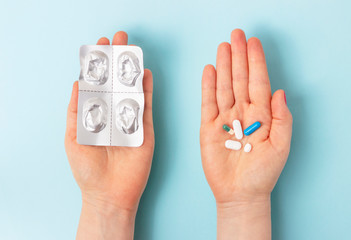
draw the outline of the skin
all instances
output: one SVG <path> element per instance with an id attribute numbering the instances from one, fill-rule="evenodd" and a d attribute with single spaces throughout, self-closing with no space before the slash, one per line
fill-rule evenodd
<path id="1" fill-rule="evenodd" d="M 93 239 L 133 239 L 135 218 L 141 196 L 144 190 L 149 176 L 154 149 L 154 133 L 152 115 L 152 102 L 153 80 L 151 71 L 145 68 L 143 83 L 145 100 L 144 117 L 143 121 L 144 127 L 144 142 L 142 146 L 137 148 L 129 147 L 112 147 L 79 145 L 76 140 L 77 124 L 78 82 L 74 83 L 70 102 L 68 107 L 67 118 L 67 126 L 65 138 L 65 147 L 69 162 L 74 176 L 81 190 L 82 196 L 82 210 L 76 239 L 82 239 L 86 240 Z M 112 45 L 127 45 L 128 41 L 128 35 L 124 32 L 117 32 L 113 38 Z M 106 38 L 100 38 L 97 45 L 109 45 L 110 41 Z"/>
<path id="2" fill-rule="evenodd" d="M 217 239 L 271 239 L 270 195 L 288 158 L 292 132 L 292 116 L 287 106 L 284 90 L 278 90 L 272 95 L 263 48 L 258 38 L 250 38 L 247 42 L 244 32 L 236 28 L 231 35 L 231 44 L 226 42 L 220 44 L 218 48 L 216 66 L 208 65 L 204 68 L 202 82 L 202 104 L 200 138 L 202 162 L 206 177 L 215 197 L 217 205 Z M 250 136 L 245 136 L 241 141 L 243 147 L 247 142 L 252 145 L 251 153 L 245 153 L 242 149 L 238 151 L 226 149 L 224 145 L 225 141 L 229 139 L 236 140 L 235 136 L 230 135 L 222 129 L 223 124 L 231 126 L 234 119 L 240 120 L 243 130 L 256 121 L 261 122 L 262 126 Z"/>

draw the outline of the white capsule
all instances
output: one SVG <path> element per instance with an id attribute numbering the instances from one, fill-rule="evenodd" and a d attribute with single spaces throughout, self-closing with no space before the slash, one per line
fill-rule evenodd
<path id="1" fill-rule="evenodd" d="M 251 151 L 252 149 L 252 145 L 248 143 L 244 146 L 244 152 L 248 152 L 247 153 Z"/>
<path id="2" fill-rule="evenodd" d="M 243 138 L 243 133 L 241 124 L 239 120 L 234 120 L 233 123 L 233 127 L 235 135 L 236 138 L 240 140 L 241 139 Z"/>
<path id="3" fill-rule="evenodd" d="M 242 146 L 240 142 L 232 140 L 227 140 L 225 143 L 225 147 L 229 149 L 236 150 L 240 150 Z"/>

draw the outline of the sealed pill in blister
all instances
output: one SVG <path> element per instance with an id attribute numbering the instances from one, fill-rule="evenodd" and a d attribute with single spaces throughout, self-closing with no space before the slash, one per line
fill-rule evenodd
<path id="1" fill-rule="evenodd" d="M 131 146 L 136 147 L 142 145 L 144 139 L 143 132 L 144 95 L 142 82 L 144 73 L 143 64 L 143 56 L 142 51 L 139 47 L 133 46 L 83 45 L 80 50 L 80 60 L 81 70 L 79 80 L 78 116 L 77 121 L 77 139 L 78 143 L 86 145 L 117 146 Z"/>

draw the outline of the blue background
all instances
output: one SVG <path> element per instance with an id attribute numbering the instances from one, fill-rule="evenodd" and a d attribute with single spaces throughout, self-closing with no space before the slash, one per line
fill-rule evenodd
<path id="1" fill-rule="evenodd" d="M 117 30 L 126 30 L 130 37 L 130 42 L 143 48 L 146 66 L 154 72 L 154 118 L 156 137 L 156 146 L 151 175 L 140 205 L 136 223 L 135 239 L 216 239 L 216 213 L 215 202 L 204 176 L 200 159 L 199 136 L 202 68 L 208 63 L 214 64 L 217 45 L 223 41 L 229 41 L 231 30 L 238 27 L 244 29 L 248 37 L 256 36 L 261 39 L 265 50 L 273 90 L 280 88 L 287 90 L 287 100 L 294 117 L 294 129 L 291 154 L 272 196 L 273 239 L 350 239 L 351 213 L 351 185 L 350 130 L 348 126 L 351 119 L 350 103 L 351 9 L 350 1 L 277 1 L 273 0 L 261 1 L 123 1 L 2 1 L 0 11 L 1 125 L 0 142 L 0 239 L 73 239 L 78 225 L 81 203 L 80 192 L 72 176 L 63 145 L 66 111 L 73 81 L 77 80 L 79 72 L 78 50 L 81 44 L 94 44 L 102 35 L 111 38 Z"/>

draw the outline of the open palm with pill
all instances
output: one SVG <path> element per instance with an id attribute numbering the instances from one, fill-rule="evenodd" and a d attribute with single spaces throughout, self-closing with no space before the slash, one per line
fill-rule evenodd
<path id="1" fill-rule="evenodd" d="M 203 71 L 202 88 L 202 105 L 200 139 L 201 145 L 201 153 L 204 171 L 209 184 L 214 194 L 218 207 L 228 208 L 248 202 L 263 201 L 269 198 L 272 191 L 286 162 L 289 153 L 292 130 L 292 116 L 287 106 L 284 90 L 278 90 L 272 95 L 263 49 L 260 41 L 256 38 L 250 38 L 247 42 L 243 30 L 235 29 L 231 35 L 231 44 L 226 42 L 219 45 L 217 54 L 216 67 L 208 64 Z M 224 124 L 233 129 L 233 120 L 239 120 L 243 131 L 254 123 L 258 122 L 262 125 L 248 136 L 244 135 L 241 139 L 237 139 L 237 134 L 232 135 L 223 129 Z M 231 145 L 227 140 L 240 142 L 239 146 Z M 241 148 L 234 150 L 226 147 Z M 248 143 L 253 148 L 250 151 Z"/>
<path id="2" fill-rule="evenodd" d="M 145 100 L 144 120 L 144 144 L 140 147 L 127 147 L 95 146 L 81 145 L 77 143 L 77 114 L 78 92 L 78 82 L 74 83 L 71 99 L 68 109 L 67 118 L 67 126 L 65 140 L 65 147 L 72 170 L 74 176 L 82 192 L 83 204 L 80 225 L 78 230 L 77 239 L 100 239 L 91 232 L 95 228 L 82 229 L 84 226 L 99 225 L 98 223 L 92 224 L 94 217 L 101 219 L 101 217 L 96 217 L 97 213 L 105 216 L 109 214 L 114 217 L 120 217 L 123 221 L 117 223 L 110 218 L 108 223 L 101 223 L 110 236 L 116 230 L 120 235 L 129 228 L 126 234 L 130 237 L 132 233 L 134 221 L 140 198 L 145 188 L 150 171 L 154 148 L 154 135 L 152 115 L 152 96 L 153 82 L 151 70 L 145 69 L 144 74 L 143 84 Z M 114 45 L 127 45 L 128 37 L 125 32 L 117 32 L 114 37 L 112 43 Z M 100 45 L 110 45 L 108 38 L 101 38 L 97 44 Z M 114 225 L 110 228 L 114 231 L 106 230 L 109 224 Z M 92 212 L 95 214 L 88 214 Z"/>

